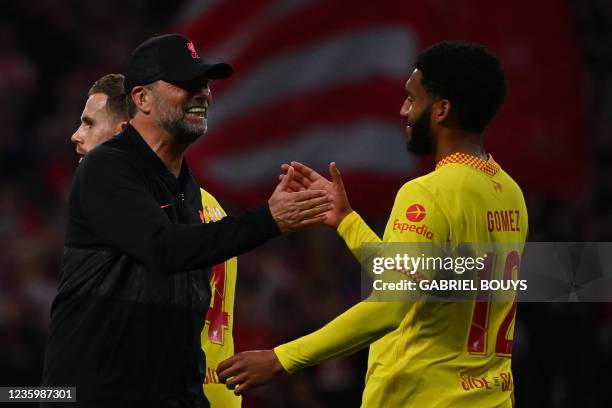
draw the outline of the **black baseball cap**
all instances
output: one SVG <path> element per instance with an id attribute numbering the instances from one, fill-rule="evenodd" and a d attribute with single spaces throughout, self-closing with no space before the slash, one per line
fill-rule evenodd
<path id="1" fill-rule="evenodd" d="M 179 83 L 193 80 L 204 76 L 211 79 L 224 79 L 230 77 L 233 71 L 230 65 L 225 63 L 209 63 L 202 58 L 192 42 L 182 34 L 167 34 L 148 39 L 138 46 L 131 55 L 125 75 L 125 89 L 128 94 L 134 86 L 145 85 L 160 80 Z"/>

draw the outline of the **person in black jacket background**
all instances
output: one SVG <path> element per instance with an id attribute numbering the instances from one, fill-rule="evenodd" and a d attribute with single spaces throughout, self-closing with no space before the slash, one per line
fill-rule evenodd
<path id="1" fill-rule="evenodd" d="M 170 34 L 149 39 L 135 49 L 128 65 L 125 81 L 130 123 L 122 133 L 89 152 L 78 166 L 70 193 L 69 214 L 60 284 L 51 312 L 51 331 L 46 350 L 43 386 L 76 386 L 77 406 L 98 407 L 208 407 L 202 391 L 205 357 L 200 345 L 200 335 L 210 302 L 209 267 L 260 245 L 276 235 L 321 222 L 332 203 L 324 191 L 291 193 L 287 188 L 292 172 L 277 186 L 266 205 L 239 216 L 230 216 L 211 224 L 202 223 L 200 189 L 184 158 L 187 147 L 206 131 L 208 107 L 212 99 L 208 80 L 228 78 L 233 72 L 228 64 L 209 64 L 202 59 L 192 42 L 182 35 Z"/>

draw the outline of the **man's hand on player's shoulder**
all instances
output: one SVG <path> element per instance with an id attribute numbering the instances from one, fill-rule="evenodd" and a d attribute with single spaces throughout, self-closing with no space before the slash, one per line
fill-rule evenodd
<path id="1" fill-rule="evenodd" d="M 237 354 L 221 362 L 217 368 L 217 372 L 220 382 L 226 384 L 227 388 L 233 390 L 235 395 L 241 395 L 250 389 L 266 384 L 285 371 L 273 350 L 261 350 L 257 351 L 248 351 Z"/>
<path id="2" fill-rule="evenodd" d="M 332 180 L 330 181 L 309 167 L 301 163 L 293 161 L 291 165 L 287 164 L 280 165 L 283 172 L 279 177 L 282 181 L 288 174 L 289 168 L 293 168 L 294 172 L 288 184 L 289 189 L 296 192 L 300 191 L 323 190 L 330 194 L 333 198 L 334 207 L 324 215 L 327 215 L 324 223 L 336 229 L 341 221 L 352 211 L 340 173 L 335 162 L 330 163 L 329 170 Z"/>

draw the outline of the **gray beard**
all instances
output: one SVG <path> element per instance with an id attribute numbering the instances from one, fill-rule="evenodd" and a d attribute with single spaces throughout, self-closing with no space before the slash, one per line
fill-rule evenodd
<path id="1" fill-rule="evenodd" d="M 164 116 L 166 117 L 159 117 L 157 121 L 158 125 L 170 134 L 181 144 L 188 145 L 192 143 L 201 136 L 206 133 L 207 127 L 206 125 L 200 126 L 191 126 L 185 123 L 182 117 L 180 118 L 171 118 Z"/>
<path id="2" fill-rule="evenodd" d="M 165 130 L 175 138 L 181 145 L 188 146 L 207 132 L 207 125 L 206 123 L 200 126 L 193 126 L 186 123 L 184 119 L 185 113 L 178 110 L 174 111 L 168 108 L 168 107 L 160 96 L 156 93 L 156 102 L 155 100 L 157 111 L 160 113 L 156 120 L 158 126 Z"/>

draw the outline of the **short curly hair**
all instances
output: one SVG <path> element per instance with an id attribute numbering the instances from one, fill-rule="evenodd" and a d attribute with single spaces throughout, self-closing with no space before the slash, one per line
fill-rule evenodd
<path id="1" fill-rule="evenodd" d="M 431 96 L 447 99 L 451 102 L 451 110 L 463 128 L 468 131 L 482 132 L 500 108 L 506 95 L 506 84 L 503 70 L 498 59 L 484 47 L 478 44 L 455 41 L 444 41 L 431 46 L 418 55 L 415 66 L 422 72 L 422 84 Z"/>

